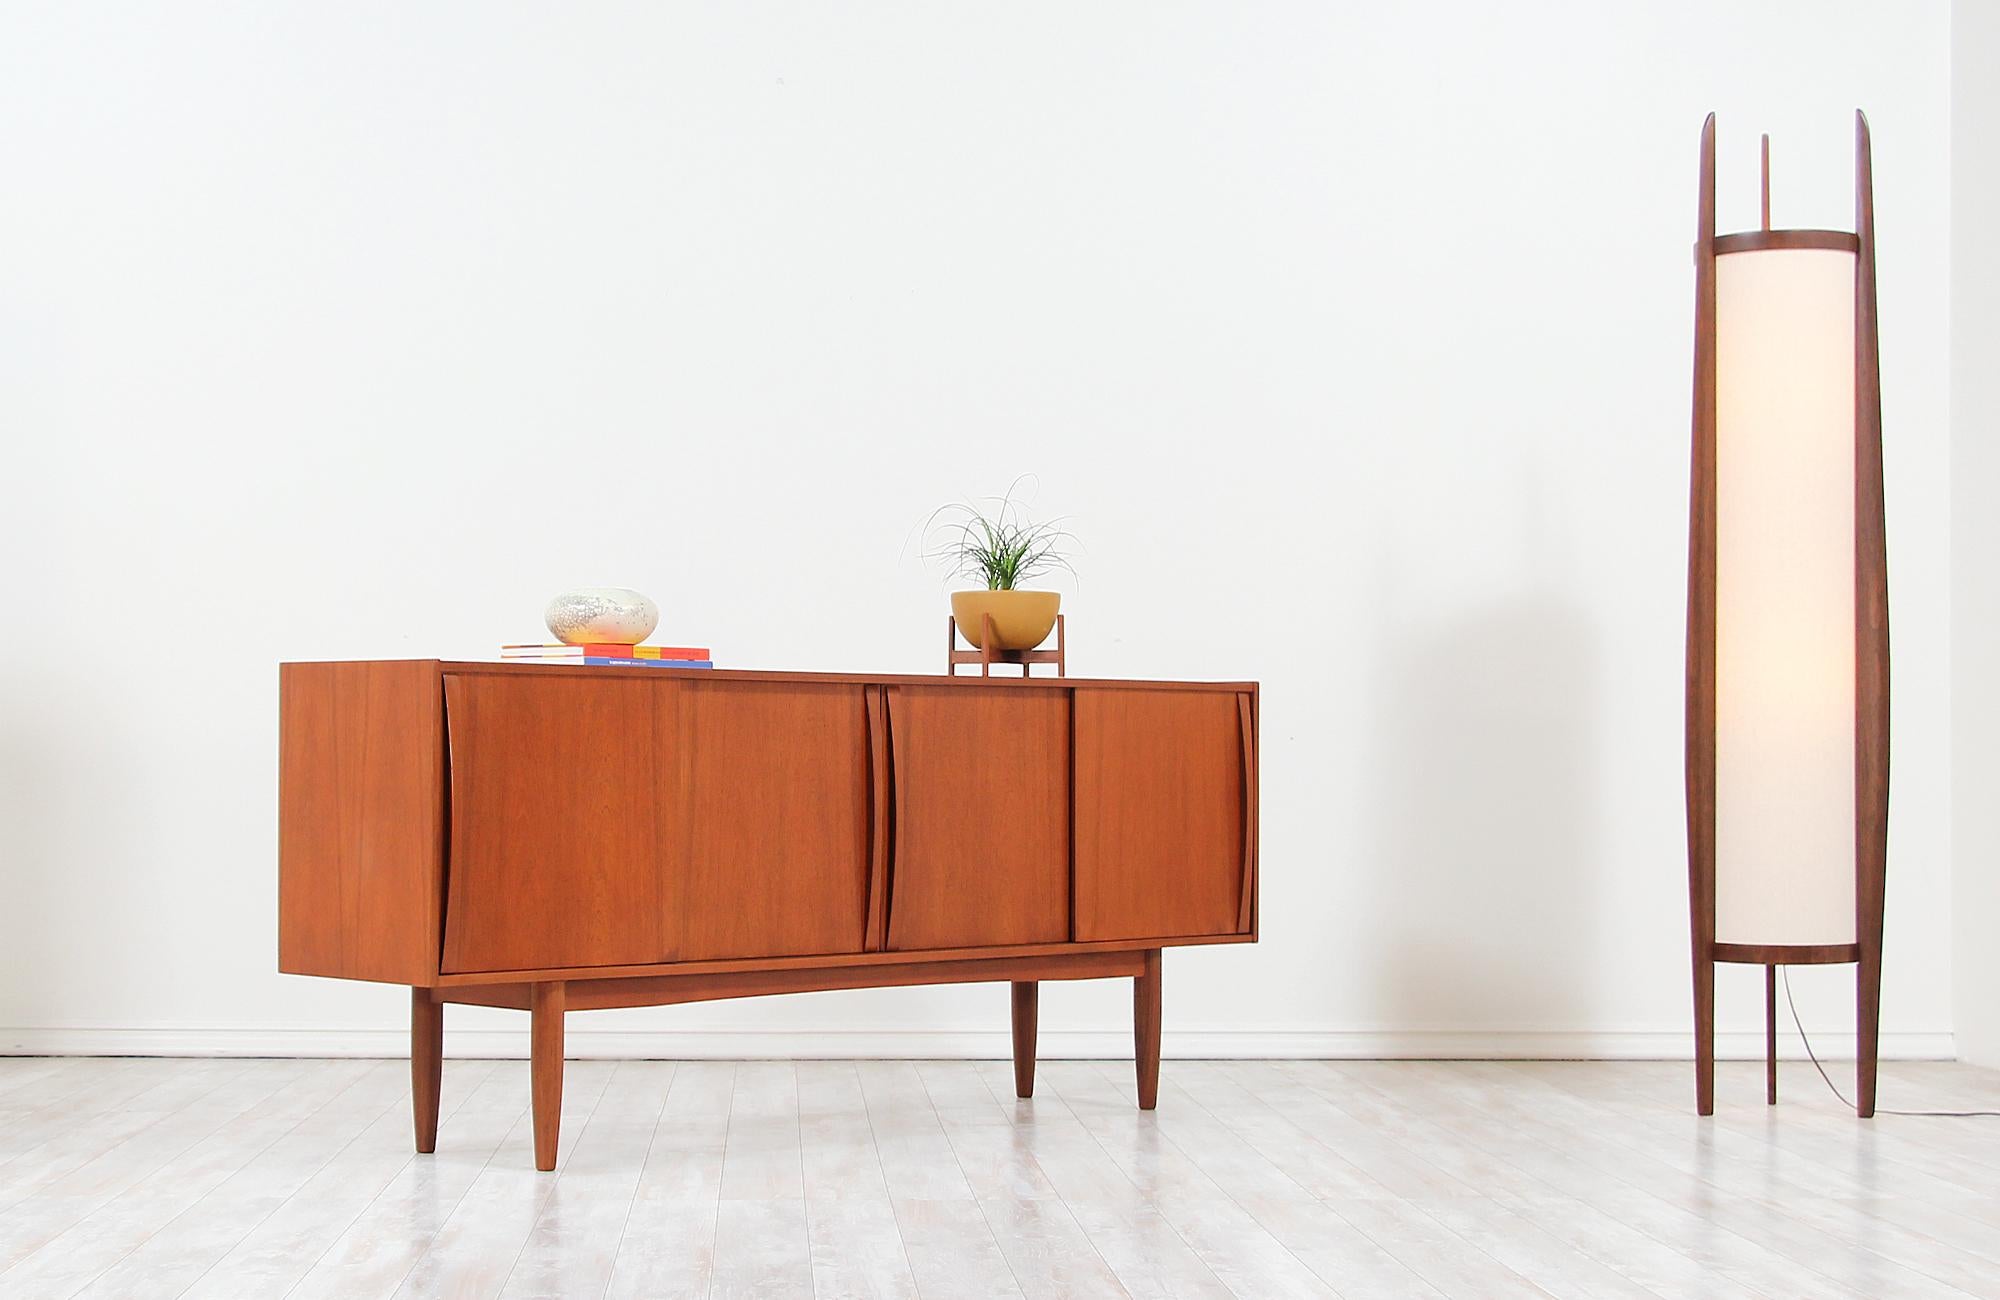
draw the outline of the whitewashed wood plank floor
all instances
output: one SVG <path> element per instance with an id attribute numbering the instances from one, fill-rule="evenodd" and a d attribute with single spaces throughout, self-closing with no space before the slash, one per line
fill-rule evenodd
<path id="1" fill-rule="evenodd" d="M 571 1062 L 557 1172 L 533 1172 L 525 1063 L 447 1061 L 438 1154 L 412 1155 L 405 1061 L 0 1059 L 0 1296 L 275 1297 L 1146 1297 L 1803 1298 L 2000 1297 L 2000 1120 L 1885 1117 L 1857 1122 L 1806 1068 L 1787 1065 L 1781 1106 L 1763 1106 L 1760 1065 L 1722 1064 L 1714 1119 L 1693 1116 L 1690 1066 L 1680 1063 L 1166 1062 L 1158 1112 L 1136 1111 L 1129 1062 L 1042 1062 L 1035 1099 L 1017 1102 L 1007 1062 Z M 1929 1063 L 1883 1066 L 1885 1106 L 2000 1110 L 2000 1072 Z"/>

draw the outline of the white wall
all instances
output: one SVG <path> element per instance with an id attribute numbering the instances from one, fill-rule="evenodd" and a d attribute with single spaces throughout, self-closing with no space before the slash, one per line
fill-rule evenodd
<path id="1" fill-rule="evenodd" d="M 1952 547 L 1954 558 L 1952 599 L 1954 1000 L 1958 1049 L 1965 1058 L 2000 1066 L 2000 840 L 2000 623 L 2000 590 L 1992 567 L 2000 552 L 2000 519 L 1993 502 L 2000 480 L 2000 250 L 1993 239 L 2000 226 L 2000 89 L 1992 79 L 1992 60 L 2000 48 L 2000 3 L 1959 1 L 1953 5 L 1952 156 Z"/>
<path id="2" fill-rule="evenodd" d="M 1258 677 L 1265 684 L 1264 943 L 1169 958 L 1170 1050 L 1686 1051 L 1689 1019 L 1681 720 L 1694 195 L 1701 117 L 1721 112 L 1724 225 L 1755 224 L 1755 133 L 1773 132 L 1779 224 L 1850 225 L 1852 109 L 1875 123 L 1895 649 L 1896 777 L 1884 1022 L 1888 1051 L 1948 1051 L 1952 1022 L 1949 846 L 1948 7 L 1936 4 L 1247 6 L 1215 4 L 8 6 L 0 20 L 0 419 L 7 436 L 0 1046 L 394 1046 L 403 994 L 275 974 L 275 665 L 280 659 L 481 654 L 536 633 L 543 600 L 579 582 L 639 586 L 668 611 L 661 635 L 711 643 L 732 666 L 935 671 L 944 591 L 902 548 L 933 504 L 1031 472 L 1086 541 L 1070 636 L 1078 674 Z M 677 1050 L 998 1046 L 1005 995 L 991 987 L 844 994 L 603 1015 L 578 1028 L 704 1030 Z M 1052 989 L 1043 1018 L 1056 1046 L 1116 1048 L 1130 1020 L 1123 987 Z M 1846 971 L 1801 971 L 1801 1003 L 1832 1048 L 1853 1022 Z M 1722 1027 L 1747 1034 L 1761 1015 L 1755 971 L 1723 971 Z M 919 1042 L 844 1033 L 963 1031 Z M 516 1025 L 468 1011 L 454 1026 Z"/>

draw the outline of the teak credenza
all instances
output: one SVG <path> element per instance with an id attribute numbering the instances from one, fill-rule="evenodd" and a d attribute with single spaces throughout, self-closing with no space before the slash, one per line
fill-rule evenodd
<path id="1" fill-rule="evenodd" d="M 1011 981 L 1016 1091 L 1032 1093 L 1038 981 L 1132 976 L 1139 1106 L 1156 1104 L 1163 946 L 1255 941 L 1257 924 L 1257 684 L 876 676 L 416 661 L 282 664 L 280 671 L 279 965 L 282 972 L 397 983 L 412 988 L 411 1056 L 417 1150 L 436 1146 L 444 1003 L 529 1010 L 536 1167 L 555 1166 L 565 1012 L 831 989 L 978 981 Z"/>

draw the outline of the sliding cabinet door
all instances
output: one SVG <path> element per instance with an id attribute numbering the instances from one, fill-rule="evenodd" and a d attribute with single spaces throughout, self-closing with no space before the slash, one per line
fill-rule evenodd
<path id="1" fill-rule="evenodd" d="M 675 748 L 683 764 L 670 846 L 680 864 L 679 915 L 674 918 L 681 960 L 861 952 L 868 908 L 870 831 L 868 724 L 861 685 L 686 680 L 679 683 Z"/>
<path id="2" fill-rule="evenodd" d="M 446 678 L 452 796 L 444 970 L 455 973 L 617 965 L 862 951 L 867 904 L 870 821 L 867 725 L 861 686 L 690 680 L 660 677 L 456 673 Z"/>
<path id="3" fill-rule="evenodd" d="M 1080 941 L 1207 936 L 1243 932 L 1251 929 L 1255 835 L 1254 700 L 1248 692 L 1077 688 L 1074 700 L 1076 937 Z"/>
<path id="4" fill-rule="evenodd" d="M 666 823 L 661 799 L 673 789 L 675 751 L 656 726 L 656 707 L 674 684 L 609 677 L 595 679 L 553 672 L 545 678 L 521 674 L 451 674 L 444 679 L 449 743 L 451 832 L 443 968 L 448 973 L 657 962 L 673 957 L 676 933 L 669 925 L 675 880 L 662 869 L 658 848 Z"/>
<path id="5" fill-rule="evenodd" d="M 903 950 L 1059 942 L 1069 940 L 1069 703 L 1066 689 L 955 686 L 894 686 L 887 691 L 893 766 L 895 826 L 887 946 Z"/>

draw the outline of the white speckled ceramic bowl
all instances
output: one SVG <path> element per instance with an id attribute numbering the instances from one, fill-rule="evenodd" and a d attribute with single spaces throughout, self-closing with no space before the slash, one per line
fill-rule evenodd
<path id="1" fill-rule="evenodd" d="M 659 608 L 648 598 L 635 590 L 620 588 L 583 588 L 564 593 L 554 598 L 545 609 L 545 622 L 550 632 L 565 644 L 607 643 L 612 644 L 637 644 L 654 632 L 659 620 Z"/>

